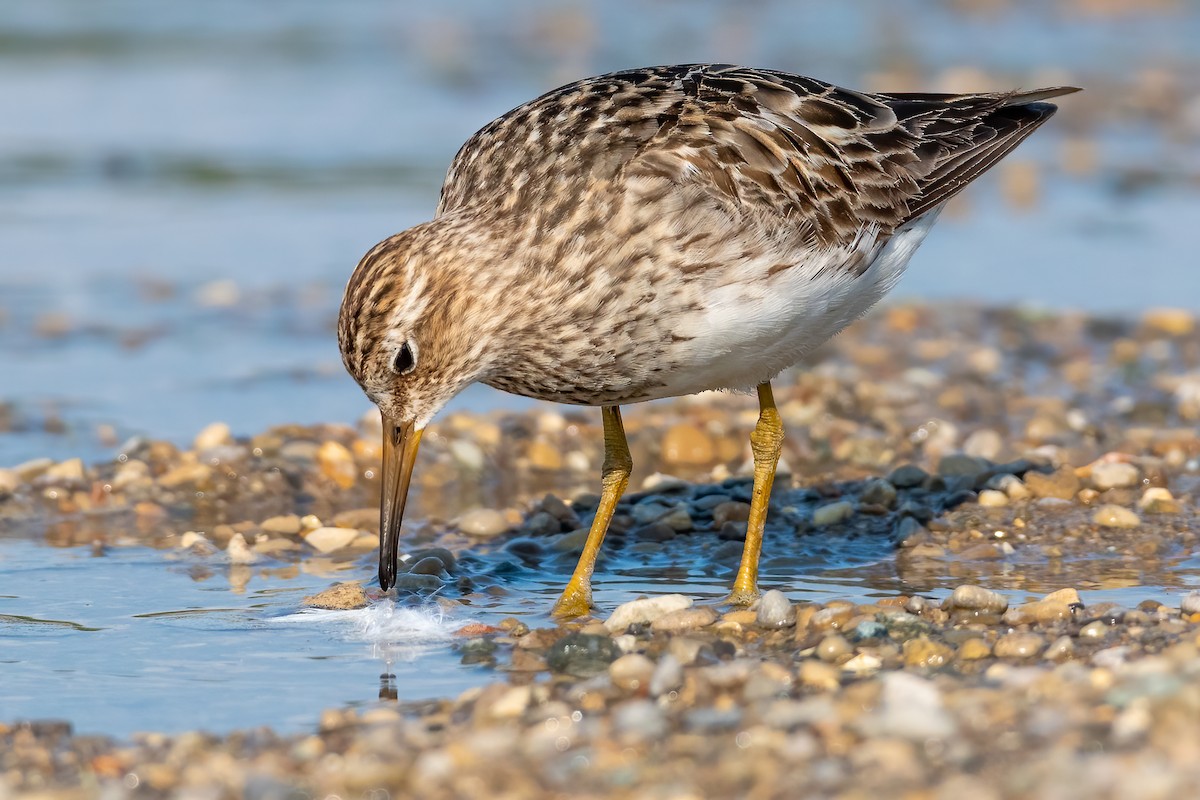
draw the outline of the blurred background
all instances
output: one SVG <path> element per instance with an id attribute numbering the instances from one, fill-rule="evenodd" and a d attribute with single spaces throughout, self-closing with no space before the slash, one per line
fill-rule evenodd
<path id="1" fill-rule="evenodd" d="M 1193 0 L 865 0 L 819 2 L 684 0 L 577 2 L 465 0 L 425 5 L 392 0 L 166 3 L 155 0 L 41 0 L 0 7 L 0 467 L 39 457 L 109 458 L 124 439 L 137 433 L 186 442 L 207 422 L 224 419 L 241 435 L 281 422 L 354 421 L 369 405 L 341 367 L 332 330 L 342 287 L 361 254 L 379 239 L 431 216 L 445 169 L 462 141 L 493 117 L 563 82 L 618 68 L 688 61 L 724 61 L 800 72 L 864 90 L 983 90 L 1070 83 L 1088 90 L 1063 100 L 1060 115 L 949 209 L 894 295 L 901 299 L 1030 305 L 1129 317 L 1153 306 L 1197 307 L 1200 290 L 1193 236 L 1200 214 L 1200 6 Z M 459 409 L 522 402 L 477 386 L 458 400 Z"/>

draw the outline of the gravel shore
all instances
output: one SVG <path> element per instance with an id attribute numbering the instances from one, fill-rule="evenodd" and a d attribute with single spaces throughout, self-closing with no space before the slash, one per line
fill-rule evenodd
<path id="1" fill-rule="evenodd" d="M 776 590 L 746 611 L 683 595 L 659 594 L 613 607 L 598 574 L 596 615 L 556 627 L 510 617 L 466 625 L 454 645 L 464 661 L 491 667 L 481 685 L 455 698 L 324 711 L 310 733 L 283 737 L 266 728 L 220 735 L 79 736 L 60 721 L 0 721 L 0 797 L 559 797 L 1104 798 L 1182 797 L 1200 791 L 1200 594 L 1195 594 L 1196 503 L 1200 477 L 1200 333 L 1189 313 L 1160 309 L 1133 321 L 984 309 L 894 306 L 869 317 L 822 350 L 810 368 L 780 380 L 776 393 L 788 436 L 766 537 L 763 586 L 788 589 L 787 576 L 822 560 L 861 552 L 853 575 L 872 590 L 870 600 L 821 597 L 805 603 Z M 252 574 L 285 581 L 290 571 L 319 562 L 344 582 L 308 602 L 330 608 L 373 603 L 377 591 L 350 580 L 368 577 L 377 541 L 378 421 L 369 416 L 356 426 L 282 427 L 244 438 L 217 422 L 186 448 L 151 439 L 128 442 L 110 464 L 36 461 L 0 470 L 0 528 L 9 536 L 38 537 L 55 546 L 153 546 L 247 580 Z M 595 505 L 601 452 L 599 415 L 587 409 L 556 408 L 517 414 L 449 415 L 427 433 L 417 473 L 401 596 L 468 605 L 482 592 L 507 590 L 502 564 L 568 573 Z M 736 568 L 747 508 L 748 434 L 757 413 L 750 398 L 713 394 L 630 410 L 626 420 L 635 464 L 634 488 L 619 508 L 607 547 L 619 559 L 683 553 L 722 576 Z M 1129 603 L 1094 599 L 1118 589 Z"/>

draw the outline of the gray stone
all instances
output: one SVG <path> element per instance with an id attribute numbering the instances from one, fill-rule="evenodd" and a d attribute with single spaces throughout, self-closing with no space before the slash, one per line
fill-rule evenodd
<path id="1" fill-rule="evenodd" d="M 917 466 L 912 464 L 905 464 L 894 469 L 887 477 L 888 482 L 895 487 L 901 489 L 919 487 L 929 475 L 924 470 Z"/>
<path id="2" fill-rule="evenodd" d="M 777 590 L 769 590 L 762 595 L 757 604 L 756 625 L 767 628 L 780 628 L 793 626 L 796 622 L 796 611 L 792 604 L 782 592 Z"/>

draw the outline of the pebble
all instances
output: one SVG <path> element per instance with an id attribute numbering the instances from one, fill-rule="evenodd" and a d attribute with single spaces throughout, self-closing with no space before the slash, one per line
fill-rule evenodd
<path id="1" fill-rule="evenodd" d="M 937 469 L 938 474 L 945 477 L 955 477 L 960 476 L 968 478 L 974 482 L 991 469 L 991 464 L 984 459 L 963 453 L 953 453 L 942 457 L 939 461 Z"/>
<path id="2" fill-rule="evenodd" d="M 254 563 L 257 559 L 256 555 L 249 547 L 245 539 L 241 533 L 235 533 L 230 539 L 226 548 L 226 553 L 231 564 L 245 565 Z"/>
<path id="3" fill-rule="evenodd" d="M 727 501 L 719 504 L 713 508 L 712 513 L 715 527 L 719 528 L 728 523 L 744 522 L 748 520 L 751 506 L 747 503 L 738 501 Z"/>
<path id="4" fill-rule="evenodd" d="M 1130 488 L 1138 485 L 1140 481 L 1140 474 L 1138 468 L 1131 463 L 1115 461 L 1102 461 L 1091 466 L 1090 482 L 1099 491 L 1104 491 L 1115 488 Z"/>
<path id="5" fill-rule="evenodd" d="M 656 520 L 656 524 L 664 526 L 676 532 L 685 532 L 690 531 L 694 528 L 694 523 L 686 507 L 682 504 L 673 508 Z"/>
<path id="6" fill-rule="evenodd" d="M 816 647 L 816 656 L 824 662 L 835 662 L 853 652 L 853 648 L 847 640 L 839 634 L 832 634 L 824 637 Z"/>
<path id="7" fill-rule="evenodd" d="M 988 613 L 1002 614 L 1008 607 L 1008 600 L 1004 595 L 977 585 L 962 585 L 955 588 L 951 595 L 942 604 L 942 608 L 949 611 L 961 610 Z"/>
<path id="8" fill-rule="evenodd" d="M 683 666 L 678 658 L 669 651 L 660 658 L 651 677 L 649 685 L 649 692 L 651 696 L 658 697 L 678 689 L 683 685 L 684 679 Z"/>
<path id="9" fill-rule="evenodd" d="M 336 610 L 365 608 L 369 604 L 369 600 L 361 584 L 356 581 L 337 584 L 323 591 L 311 596 L 304 597 L 301 602 L 304 606 L 323 609 Z"/>
<path id="10" fill-rule="evenodd" d="M 1189 615 L 1194 614 L 1200 614 L 1200 591 L 1192 591 L 1182 597 L 1180 607 L 1182 612 Z"/>
<path id="11" fill-rule="evenodd" d="M 567 634 L 553 643 L 546 652 L 546 664 L 554 671 L 582 677 L 586 677 L 606 671 L 611 663 L 619 657 L 619 650 L 608 636 L 577 632 Z"/>
<path id="12" fill-rule="evenodd" d="M 904 642 L 902 648 L 905 664 L 910 667 L 939 668 L 950 662 L 954 657 L 954 650 L 946 644 L 930 640 L 924 637 L 917 637 Z"/>
<path id="13" fill-rule="evenodd" d="M 324 441 L 318 449 L 316 456 L 317 462 L 322 474 L 343 489 L 348 489 L 356 483 L 358 476 L 358 470 L 352 454 L 348 448 L 336 441 Z"/>
<path id="14" fill-rule="evenodd" d="M 669 427 L 663 435 L 660 445 L 663 460 L 672 467 L 685 466 L 706 466 L 716 458 L 716 448 L 711 436 L 692 424 L 681 423 Z"/>
<path id="15" fill-rule="evenodd" d="M 992 489 L 985 489 L 979 493 L 977 501 L 980 506 L 987 507 L 1003 507 L 1009 504 L 1010 498 L 1005 492 Z"/>
<path id="16" fill-rule="evenodd" d="M 1003 618 L 1007 624 L 1014 625 L 1037 623 L 1042 624 L 1050 624 L 1059 620 L 1070 619 L 1074 616 L 1074 609 L 1082 605 L 1078 592 L 1073 588 L 1066 588 L 1049 594 L 1039 600 L 1010 609 Z"/>
<path id="17" fill-rule="evenodd" d="M 399 573 L 396 577 L 393 585 L 398 591 L 417 592 L 435 591 L 443 587 L 443 582 L 438 576 L 427 574 Z"/>
<path id="18" fill-rule="evenodd" d="M 797 678 L 800 684 L 806 687 L 813 688 L 823 691 L 834 691 L 840 687 L 841 671 L 830 664 L 823 661 L 805 660 L 800 663 L 797 672 Z"/>
<path id="19" fill-rule="evenodd" d="M 836 524 L 850 518 L 854 512 L 854 505 L 848 501 L 839 501 L 814 509 L 812 516 L 812 523 L 816 526 L 826 526 Z"/>
<path id="20" fill-rule="evenodd" d="M 508 524 L 504 514 L 498 510 L 483 508 L 478 508 L 467 512 L 458 518 L 456 526 L 462 533 L 477 539 L 486 539 L 495 537 L 508 529 Z"/>
<path id="21" fill-rule="evenodd" d="M 992 648 L 984 639 L 977 637 L 972 637 L 962 642 L 959 646 L 957 656 L 960 660 L 967 661 L 971 661 L 980 660 L 992 656 Z"/>
<path id="22" fill-rule="evenodd" d="M 1146 489 L 1138 503 L 1138 508 L 1147 514 L 1178 514 L 1183 509 L 1166 487 L 1151 487 Z"/>
<path id="23" fill-rule="evenodd" d="M 1050 660 L 1059 661 L 1065 660 L 1070 658 L 1074 655 L 1075 649 L 1074 643 L 1070 636 L 1063 635 L 1059 637 L 1047 647 L 1043 654 L 1044 657 Z"/>
<path id="24" fill-rule="evenodd" d="M 1171 336 L 1181 337 L 1191 334 L 1195 328 L 1195 318 L 1191 310 L 1180 308 L 1161 307 L 1148 309 L 1142 316 L 1142 324 L 1150 331 Z"/>
<path id="25" fill-rule="evenodd" d="M 305 542 L 322 553 L 331 553 L 347 547 L 358 535 L 358 531 L 353 529 L 323 526 L 309 531 L 303 535 Z"/>
<path id="26" fill-rule="evenodd" d="M 541 439 L 537 439 L 530 444 L 527 453 L 530 465 L 535 469 L 547 472 L 553 472 L 563 469 L 563 457 L 561 451 L 553 445 Z"/>
<path id="27" fill-rule="evenodd" d="M 1024 476 L 1025 485 L 1036 498 L 1054 498 L 1064 500 L 1072 500 L 1081 487 L 1081 483 L 1072 468 L 1064 466 L 1052 473 L 1029 472 Z"/>
<path id="28" fill-rule="evenodd" d="M 1114 528 L 1134 528 L 1141 524 L 1140 518 L 1132 510 L 1113 504 L 1105 504 L 1096 509 L 1092 516 L 1092 520 L 1099 526 Z"/>
<path id="29" fill-rule="evenodd" d="M 262 521 L 259 526 L 264 532 L 286 535 L 294 535 L 299 533 L 301 529 L 301 521 L 300 517 L 294 514 L 288 514 L 271 517 Z"/>
<path id="30" fill-rule="evenodd" d="M 193 449 L 200 452 L 230 444 L 234 442 L 230 426 L 223 422 L 214 422 L 203 428 L 196 436 L 193 441 Z"/>
<path id="31" fill-rule="evenodd" d="M 655 663 L 644 655 L 637 653 L 632 653 L 618 658 L 609 665 L 608 672 L 614 686 L 628 692 L 649 691 L 651 680 L 655 673 L 656 667 Z"/>
<path id="32" fill-rule="evenodd" d="M 13 494 L 21 486 L 23 482 L 20 476 L 15 470 L 3 468 L 0 468 L 0 496 Z"/>
<path id="33" fill-rule="evenodd" d="M 916 465 L 906 464 L 895 469 L 887 476 L 887 480 L 890 484 L 899 489 L 915 488 L 923 484 L 928 477 L 928 473 Z"/>
<path id="34" fill-rule="evenodd" d="M 1004 449 L 1005 443 L 1000 433 L 991 429 L 980 429 L 969 435 L 963 442 L 963 451 L 965 455 L 986 460 L 995 460 Z"/>
<path id="35" fill-rule="evenodd" d="M 867 504 L 878 505 L 886 508 L 890 508 L 896 503 L 897 493 L 896 487 L 884 479 L 872 479 L 866 483 L 860 496 L 860 501 Z"/>
<path id="36" fill-rule="evenodd" d="M 604 623 L 605 628 L 614 633 L 619 633 L 628 629 L 631 625 L 652 623 L 668 613 L 690 608 L 693 603 L 692 598 L 679 594 L 671 594 L 633 600 L 618 606 Z"/>
<path id="37" fill-rule="evenodd" d="M 651 622 L 651 630 L 670 633 L 692 630 L 710 625 L 717 621 L 718 616 L 715 610 L 709 606 L 697 606 L 668 612 Z"/>
<path id="38" fill-rule="evenodd" d="M 792 604 L 782 592 L 777 590 L 768 590 L 758 599 L 755 623 L 761 627 L 768 628 L 780 628 L 794 626 L 796 622 L 796 611 Z"/>
<path id="39" fill-rule="evenodd" d="M 993 648 L 994 655 L 999 658 L 1023 659 L 1036 657 L 1046 646 L 1046 639 L 1039 634 L 1027 632 L 1012 632 L 999 637 Z"/>
<path id="40" fill-rule="evenodd" d="M 940 691 L 934 682 L 911 673 L 900 671 L 883 674 L 880 678 L 882 685 L 879 708 L 866 716 L 860 724 L 871 734 L 879 736 L 894 736 L 915 741 L 927 745 L 930 740 L 945 740 L 957 732 L 954 720 L 944 709 Z"/>
<path id="41" fill-rule="evenodd" d="M 51 482 L 57 481 L 74 482 L 82 481 L 85 476 L 84 464 L 80 458 L 73 458 L 53 465 L 47 468 L 43 474 L 44 479 Z"/>
<path id="42" fill-rule="evenodd" d="M 529 516 L 522 525 L 522 530 L 532 536 L 539 537 L 556 535 L 562 531 L 562 525 L 558 518 L 546 511 L 537 511 Z"/>

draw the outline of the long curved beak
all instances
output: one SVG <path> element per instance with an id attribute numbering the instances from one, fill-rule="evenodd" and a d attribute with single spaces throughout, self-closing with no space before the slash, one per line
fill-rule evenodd
<path id="1" fill-rule="evenodd" d="M 395 584 L 398 565 L 398 544 L 404 509 L 418 449 L 423 430 L 416 429 L 413 422 L 400 423 L 384 414 L 383 419 L 383 460 L 381 500 L 379 576 L 381 588 L 386 591 Z"/>

